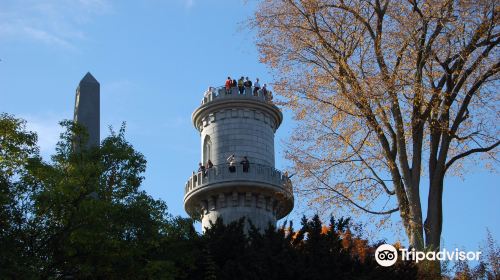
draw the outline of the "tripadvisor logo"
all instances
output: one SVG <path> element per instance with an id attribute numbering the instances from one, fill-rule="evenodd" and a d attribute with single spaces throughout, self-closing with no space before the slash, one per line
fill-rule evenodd
<path id="1" fill-rule="evenodd" d="M 375 254 L 375 258 L 378 264 L 385 267 L 392 266 L 397 260 L 397 251 L 395 247 L 389 244 L 382 244 L 376 249 Z"/>
<path id="2" fill-rule="evenodd" d="M 401 254 L 401 260 L 405 261 L 409 260 L 417 262 L 425 260 L 435 260 L 466 261 L 479 261 L 482 252 L 476 251 L 477 252 L 471 251 L 466 252 L 456 249 L 453 251 L 447 251 L 445 248 L 441 251 L 436 252 L 432 251 L 425 252 L 421 251 L 416 251 L 415 249 L 407 250 L 409 249 L 400 248 L 399 250 Z M 398 258 L 398 250 L 393 246 L 389 244 L 382 244 L 376 249 L 375 254 L 375 259 L 379 265 L 386 267 L 394 265 Z"/>

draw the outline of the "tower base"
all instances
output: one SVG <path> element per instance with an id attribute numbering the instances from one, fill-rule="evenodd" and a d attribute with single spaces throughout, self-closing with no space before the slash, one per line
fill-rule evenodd
<path id="1" fill-rule="evenodd" d="M 229 224 L 233 222 L 237 222 L 243 217 L 245 217 L 244 226 L 244 232 L 248 232 L 251 228 L 251 224 L 258 229 L 262 234 L 270 225 L 275 226 L 276 224 L 276 220 L 275 216 L 272 212 L 262 208 L 239 206 L 235 207 L 230 207 L 219 209 L 215 211 L 210 211 L 203 215 L 202 220 L 202 229 L 204 233 L 206 229 L 211 227 L 211 223 L 215 223 L 218 218 L 221 218 L 224 224 Z"/>

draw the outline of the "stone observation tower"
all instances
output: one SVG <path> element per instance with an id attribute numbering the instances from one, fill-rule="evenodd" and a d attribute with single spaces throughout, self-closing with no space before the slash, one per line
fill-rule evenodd
<path id="1" fill-rule="evenodd" d="M 184 206 L 187 213 L 192 217 L 201 220 L 203 229 L 210 227 L 210 222 L 215 222 L 219 216 L 225 224 L 244 218 L 262 231 L 270 224 L 275 225 L 277 220 L 283 218 L 292 210 L 294 202 L 291 181 L 286 175 L 275 169 L 274 142 L 274 134 L 280 125 L 283 118 L 280 109 L 271 102 L 269 96 L 261 91 L 253 93 L 253 88 L 245 88 L 244 94 L 240 94 L 235 86 L 229 93 L 223 88 L 216 89 L 211 88 L 206 92 L 201 104 L 192 114 L 192 120 L 201 137 L 201 161 L 205 166 L 210 159 L 213 164 L 213 168 L 207 168 L 205 172 L 196 172 L 190 177 L 185 186 Z M 231 173 L 227 159 L 234 154 L 236 159 L 235 170 Z M 250 164 L 247 170 L 241 162 L 246 155 Z M 244 226 L 248 231 L 248 223 Z"/>
<path id="2" fill-rule="evenodd" d="M 98 147 L 100 144 L 100 83 L 88 72 L 82 79 L 79 84 L 76 91 L 74 114 L 74 122 L 84 126 L 87 130 L 88 136 L 87 147 Z"/>

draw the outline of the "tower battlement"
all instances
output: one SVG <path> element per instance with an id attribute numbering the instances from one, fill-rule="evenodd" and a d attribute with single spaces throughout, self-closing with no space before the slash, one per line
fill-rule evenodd
<path id="1" fill-rule="evenodd" d="M 243 98 L 263 101 L 265 102 L 272 103 L 272 92 L 270 91 L 265 92 L 261 89 L 254 91 L 256 89 L 253 87 L 245 87 L 243 94 L 240 94 L 237 87 L 234 87 L 227 91 L 226 88 L 221 86 L 222 87 L 211 87 L 206 91 L 202 100 L 202 105 L 210 102 L 228 98 L 230 99 L 239 98 Z"/>
<path id="2" fill-rule="evenodd" d="M 201 163 L 206 164 L 209 160 L 214 164 L 204 172 L 193 173 L 185 185 L 184 207 L 187 213 L 192 217 L 201 219 L 203 228 L 210 227 L 210 222 L 214 222 L 219 217 L 226 223 L 238 220 L 243 217 L 262 230 L 266 228 L 271 224 L 275 225 L 277 219 L 283 218 L 292 210 L 294 201 L 291 180 L 275 168 L 274 145 L 274 134 L 281 124 L 283 117 L 280 109 L 271 102 L 272 98 L 270 92 L 256 91 L 248 87 L 241 95 L 236 87 L 227 92 L 225 88 L 211 89 L 205 93 L 200 106 L 192 114 L 193 124 L 200 134 L 201 140 Z M 231 155 L 235 155 L 234 170 L 230 169 L 227 160 Z M 245 169 L 242 160 L 245 156 L 250 163 Z"/>

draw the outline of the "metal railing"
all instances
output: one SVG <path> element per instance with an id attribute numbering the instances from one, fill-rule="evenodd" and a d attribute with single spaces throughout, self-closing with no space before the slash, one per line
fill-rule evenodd
<path id="1" fill-rule="evenodd" d="M 205 171 L 193 172 L 192 176 L 189 178 L 185 185 L 185 195 L 204 186 L 218 183 L 236 181 L 246 181 L 264 183 L 276 186 L 282 189 L 289 195 L 293 195 L 292 186 L 291 182 L 287 175 L 276 169 L 270 166 L 259 164 L 250 164 L 248 169 L 244 171 L 243 165 L 239 164 L 235 165 L 235 171 L 231 172 L 228 164 L 223 164 L 219 165 L 215 165 L 211 168 L 207 168 Z"/>
<path id="2" fill-rule="evenodd" d="M 223 86 L 219 87 L 211 87 L 205 92 L 201 103 L 204 104 L 212 101 L 217 100 L 224 98 L 250 98 L 272 103 L 273 95 L 272 97 L 272 92 L 266 89 L 265 91 L 261 88 L 255 91 L 255 87 L 245 87 L 241 94 L 238 87 L 232 87 L 229 91 Z"/>

